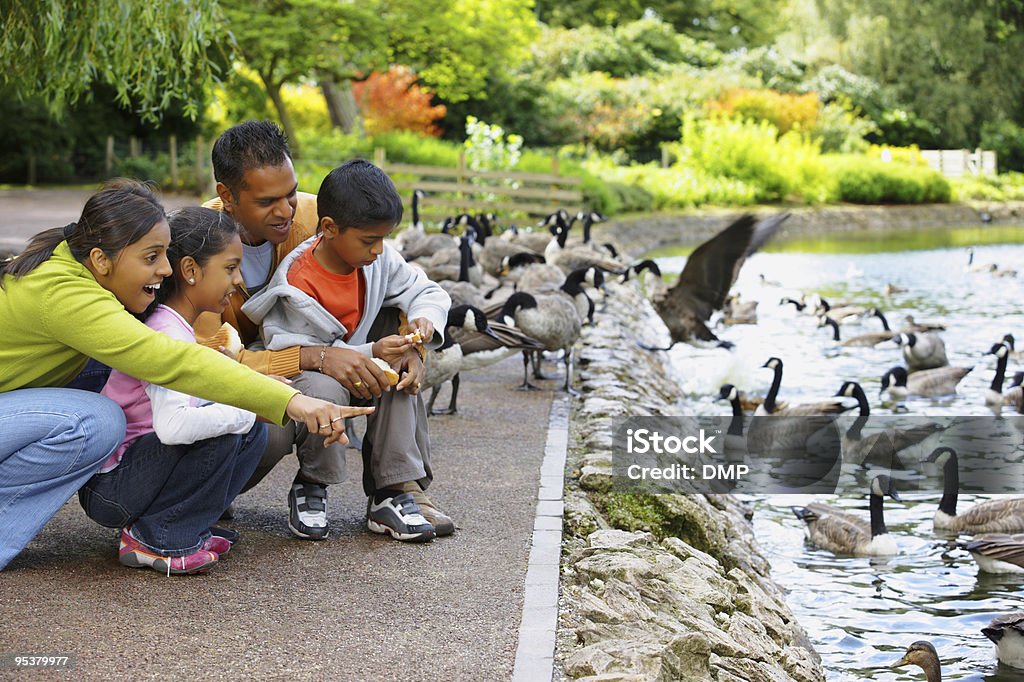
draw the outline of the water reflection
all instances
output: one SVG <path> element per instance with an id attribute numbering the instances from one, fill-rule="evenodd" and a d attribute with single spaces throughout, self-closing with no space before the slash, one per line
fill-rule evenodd
<path id="1" fill-rule="evenodd" d="M 994 358 L 983 354 L 1008 331 L 1024 340 L 1024 278 L 1001 278 L 966 271 L 967 245 L 976 245 L 975 260 L 1015 267 L 1024 262 L 1024 246 L 1017 244 L 983 244 L 986 239 L 1024 242 L 1024 228 L 988 229 L 960 231 L 930 231 L 854 245 L 845 240 L 799 244 L 797 250 L 756 254 L 746 263 L 736 286 L 745 300 L 759 300 L 759 323 L 716 330 L 720 337 L 737 345 L 734 352 L 677 345 L 670 353 L 682 394 L 677 413 L 693 415 L 729 415 L 728 407 L 714 401 L 722 384 L 731 383 L 747 393 L 765 395 L 773 374 L 760 366 L 773 355 L 785 362 L 780 399 L 800 404 L 833 395 L 845 380 L 859 381 L 869 398 L 871 415 L 953 417 L 990 415 L 983 401 L 994 371 Z M 867 472 L 860 466 L 843 471 L 863 493 L 835 495 L 765 495 L 749 497 L 755 505 L 754 527 L 772 563 L 774 578 L 788 590 L 787 600 L 823 657 L 829 681 L 925 679 L 919 668 L 887 669 L 914 640 L 930 639 L 942 658 L 944 680 L 1024 680 L 1024 673 L 997 667 L 993 646 L 979 631 L 994 615 L 1024 608 L 1024 576 L 980 575 L 971 556 L 931 529 L 940 491 L 934 470 L 909 474 L 896 485 L 904 485 L 903 503 L 885 502 L 885 522 L 899 544 L 899 555 L 886 559 L 838 557 L 803 543 L 803 525 L 789 509 L 816 500 L 867 515 Z M 882 309 L 895 329 L 909 313 L 919 321 L 941 321 L 950 365 L 975 367 L 959 385 L 957 396 L 938 399 L 913 397 L 899 404 L 879 400 L 880 375 L 901 361 L 899 347 L 851 348 L 837 346 L 813 318 L 777 304 L 780 299 L 812 292 L 837 301 L 846 300 Z M 975 433 L 962 434 L 965 443 L 983 446 L 989 438 L 1015 438 L 1012 452 L 999 454 L 997 463 L 1016 467 L 1005 480 L 1010 489 L 1024 490 L 1024 451 L 1013 419 L 991 420 Z M 686 257 L 664 255 L 657 260 L 664 273 L 679 274 Z M 878 320 L 843 327 L 844 337 L 878 329 Z M 964 470 L 986 471 L 985 447 L 978 447 L 979 454 Z M 961 509 L 991 496 L 978 492 L 961 496 Z M 906 291 L 886 296 L 886 283 Z M 1008 376 L 1022 363 L 1011 360 Z M 956 248 L 934 249 L 935 244 L 949 244 Z"/>

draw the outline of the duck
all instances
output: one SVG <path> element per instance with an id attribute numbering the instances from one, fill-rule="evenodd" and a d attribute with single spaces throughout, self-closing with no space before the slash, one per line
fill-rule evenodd
<path id="1" fill-rule="evenodd" d="M 960 381 L 973 370 L 973 367 L 956 367 L 950 366 L 920 371 L 910 374 L 902 366 L 894 366 L 885 372 L 881 378 L 880 395 L 886 391 L 892 400 L 901 401 L 912 395 L 927 397 L 936 397 L 954 394 Z"/>
<path id="2" fill-rule="evenodd" d="M 941 663 L 936 650 L 930 642 L 922 640 L 913 642 L 908 648 L 901 659 L 890 665 L 889 668 L 896 668 L 908 665 L 916 665 L 924 670 L 926 677 L 926 682 L 941 682 Z"/>
<path id="3" fill-rule="evenodd" d="M 1005 343 L 1001 342 L 993 345 L 986 354 L 996 355 L 997 360 L 996 369 L 991 383 L 985 394 L 985 405 L 998 417 L 1006 403 L 1003 393 L 1003 386 L 1008 359 L 1009 349 Z"/>
<path id="4" fill-rule="evenodd" d="M 1024 534 L 985 533 L 974 536 L 970 541 L 957 542 L 957 547 L 968 551 L 976 562 L 981 572 L 996 574 L 1019 574 L 1024 573 Z"/>
<path id="5" fill-rule="evenodd" d="M 894 284 L 890 282 L 885 284 L 883 288 L 882 292 L 884 296 L 889 297 L 896 294 L 905 293 L 909 290 L 907 288 Z"/>
<path id="6" fill-rule="evenodd" d="M 707 325 L 712 313 L 721 308 L 745 260 L 771 238 L 788 217 L 789 213 L 782 213 L 761 221 L 750 214 L 742 216 L 713 237 L 702 244 L 689 256 L 677 282 L 654 307 L 665 322 L 673 342 L 689 342 L 693 340 L 718 342 L 718 338 Z"/>
<path id="7" fill-rule="evenodd" d="M 1024 610 L 995 617 L 981 632 L 996 645 L 997 660 L 1002 664 L 1017 669 L 1024 669 Z"/>
<path id="8" fill-rule="evenodd" d="M 891 556 L 898 552 L 897 544 L 885 526 L 883 511 L 883 496 L 887 495 L 897 501 L 901 500 L 891 478 L 883 474 L 874 477 L 870 485 L 869 505 L 870 517 L 866 520 L 857 515 L 842 511 L 820 503 L 812 503 L 804 507 L 791 507 L 793 513 L 806 524 L 805 532 L 809 541 L 818 547 L 835 553 L 859 556 Z"/>
<path id="9" fill-rule="evenodd" d="M 955 450 L 949 447 L 938 447 L 929 454 L 925 461 L 939 465 L 943 472 L 943 493 L 933 520 L 933 527 L 937 530 L 972 533 L 1013 533 L 1024 532 L 1024 497 L 990 500 L 977 503 L 962 514 L 957 514 L 957 507 L 959 488 L 958 456 Z"/>
<path id="10" fill-rule="evenodd" d="M 909 372 L 942 367 L 949 365 L 946 353 L 945 344 L 937 334 L 929 332 L 919 334 L 913 333 L 901 333 L 893 338 L 901 347 L 903 356 Z"/>
<path id="11" fill-rule="evenodd" d="M 822 314 L 819 318 L 818 328 L 829 326 L 832 328 L 833 340 L 843 347 L 873 347 L 886 341 L 891 341 L 895 335 L 892 331 L 871 332 L 855 336 L 845 340 L 841 340 L 839 326 L 835 319 Z"/>
<path id="12" fill-rule="evenodd" d="M 523 292 L 516 292 L 506 300 L 496 318 L 501 323 L 516 327 L 539 343 L 548 351 L 563 350 L 566 375 L 563 390 L 572 395 L 579 395 L 572 387 L 573 359 L 573 347 L 580 336 L 583 322 L 573 302 L 569 297 L 559 293 L 533 295 Z M 524 351 L 524 379 L 520 390 L 540 390 L 530 383 L 528 379 L 529 351 Z"/>

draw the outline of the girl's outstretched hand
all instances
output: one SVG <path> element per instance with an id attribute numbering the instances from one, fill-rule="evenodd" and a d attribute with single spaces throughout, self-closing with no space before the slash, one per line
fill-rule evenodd
<path id="1" fill-rule="evenodd" d="M 339 406 L 332 403 L 300 394 L 295 394 L 289 402 L 286 408 L 286 413 L 292 420 L 305 424 L 310 434 L 317 434 L 324 437 L 324 444 L 329 445 L 337 442 L 347 444 L 348 440 L 345 434 L 345 418 L 373 414 L 375 407 L 357 407 Z"/>

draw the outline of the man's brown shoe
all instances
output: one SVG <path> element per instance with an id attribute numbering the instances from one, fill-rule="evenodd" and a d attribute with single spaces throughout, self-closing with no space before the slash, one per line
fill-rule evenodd
<path id="1" fill-rule="evenodd" d="M 435 506 L 416 481 L 402 483 L 388 486 L 388 488 L 410 493 L 419 507 L 421 515 L 434 526 L 436 537 L 450 536 L 455 530 L 454 521 Z"/>

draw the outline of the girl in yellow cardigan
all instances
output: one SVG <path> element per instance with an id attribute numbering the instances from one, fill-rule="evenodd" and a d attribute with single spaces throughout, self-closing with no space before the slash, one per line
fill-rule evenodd
<path id="1" fill-rule="evenodd" d="M 252 411 L 276 424 L 293 418 L 331 442 L 344 441 L 343 418 L 368 413 L 367 409 L 343 407 L 297 394 L 296 389 L 259 374 L 210 349 L 168 337 L 145 326 L 131 313 L 140 314 L 154 301 L 156 289 L 171 272 L 166 255 L 171 235 L 162 207 L 147 186 L 131 181 L 115 181 L 89 198 L 78 222 L 37 234 L 20 256 L 0 264 L 0 445 L 0 570 L 16 556 L 72 494 L 88 480 L 120 445 L 125 436 L 125 417 L 119 406 L 108 398 L 85 391 L 61 388 L 79 374 L 89 357 L 147 382 L 198 397 Z"/>

